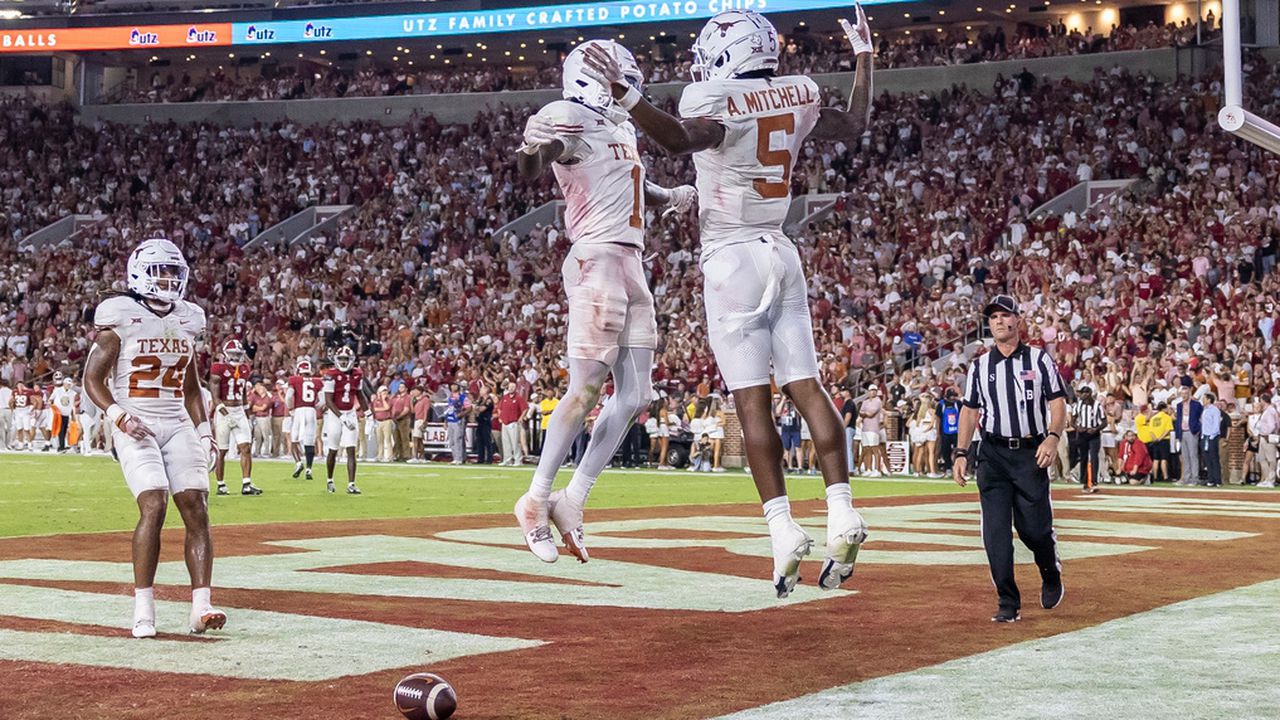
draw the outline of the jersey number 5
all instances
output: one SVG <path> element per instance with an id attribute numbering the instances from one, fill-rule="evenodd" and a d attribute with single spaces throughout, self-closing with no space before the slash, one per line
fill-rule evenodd
<path id="1" fill-rule="evenodd" d="M 760 177 L 753 181 L 753 187 L 762 198 L 769 199 L 783 198 L 788 196 L 791 176 L 792 158 L 791 152 L 786 149 L 774 150 L 770 148 L 772 133 L 780 131 L 790 135 L 795 133 L 795 118 L 792 112 L 757 118 L 757 159 L 763 167 L 782 167 L 782 181 L 770 181 Z"/>

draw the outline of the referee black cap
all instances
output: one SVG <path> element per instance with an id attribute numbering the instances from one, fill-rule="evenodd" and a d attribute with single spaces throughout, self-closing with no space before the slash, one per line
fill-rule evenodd
<path id="1" fill-rule="evenodd" d="M 983 312 L 984 316 L 990 316 L 994 313 L 1003 311 L 1015 315 L 1020 315 L 1017 303 L 1012 296 L 1003 294 L 994 296 L 991 300 L 984 308 Z"/>

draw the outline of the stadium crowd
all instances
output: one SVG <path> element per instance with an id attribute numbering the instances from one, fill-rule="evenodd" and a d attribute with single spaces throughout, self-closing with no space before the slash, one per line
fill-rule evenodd
<path id="1" fill-rule="evenodd" d="M 560 87 L 559 63 L 520 65 L 485 64 L 424 70 L 402 65 L 395 67 L 362 67 L 353 71 L 310 63 L 305 66 L 277 68 L 269 78 L 254 70 L 214 68 L 179 72 L 161 69 L 144 71 L 112 94 L 112 101 L 129 103 L 276 100 L 340 97 L 380 97 L 401 95 L 520 90 Z M 1045 26 L 1019 25 L 1008 34 L 1001 24 L 968 29 L 958 24 L 936 33 L 920 32 L 880 36 L 877 49 L 877 68 L 922 67 L 1193 45 L 1197 34 L 1193 21 L 1167 25 L 1113 26 L 1107 34 L 1091 29 L 1069 31 L 1061 20 Z M 813 31 L 788 35 L 780 60 L 783 74 L 813 74 L 851 71 L 852 65 L 843 31 Z M 660 53 L 637 51 L 637 58 L 649 83 L 688 81 L 691 55 L 687 47 L 665 46 Z"/>
<path id="2" fill-rule="evenodd" d="M 944 393 L 961 386 L 966 362 L 956 350 L 976 330 L 976 309 L 993 293 L 1007 289 L 1024 302 L 1029 342 L 1051 348 L 1072 387 L 1092 386 L 1107 409 L 1111 454 L 1131 429 L 1155 458 L 1176 428 L 1163 428 L 1184 385 L 1196 397 L 1217 396 L 1254 429 L 1280 382 L 1275 262 L 1280 240 L 1276 161 L 1212 129 L 1218 89 L 1211 83 L 1164 84 L 1119 69 L 1097 72 L 1091 82 L 1043 82 L 1028 74 L 1000 79 L 989 94 L 966 90 L 877 98 L 874 127 L 858 147 L 812 144 L 793 172 L 794 191 L 840 193 L 832 213 L 798 232 L 811 287 L 812 309 L 825 376 L 846 412 L 864 472 L 886 469 L 869 432 L 889 434 L 888 412 L 905 419 L 905 435 L 921 447 L 912 470 L 932 473 L 946 467 Z M 396 129 L 357 124 L 331 127 L 77 126 L 59 109 L 6 100 L 0 148 L 0 193 L 6 201 L 0 260 L 0 378 L 8 386 L 78 369 L 93 335 L 89 316 L 102 293 L 120 285 L 127 250 L 146 234 L 165 233 L 185 248 L 193 267 L 189 296 L 208 308 L 212 342 L 234 335 L 244 340 L 267 393 L 303 354 L 323 358 L 340 343 L 356 346 L 375 388 L 420 387 L 437 402 L 511 394 L 525 407 L 519 420 L 536 428 L 563 386 L 563 304 L 556 263 L 568 245 L 560 226 L 539 227 L 523 239 L 497 230 L 553 195 L 550 177 L 531 184 L 516 180 L 511 159 L 527 108 L 501 108 L 467 126 L 443 127 L 429 118 Z M 660 419 L 691 433 L 693 419 L 723 418 L 727 406 L 701 328 L 694 220 L 651 218 L 649 264 L 662 338 L 654 374 L 668 401 L 641 419 L 661 449 Z M 311 203 L 358 204 L 336 232 L 287 248 L 244 245 L 257 231 Z M 1029 210 L 1084 179 L 1136 178 L 1110 202 L 1060 217 L 1032 217 Z M 107 220 L 62 246 L 20 250 L 22 236 L 72 211 L 106 213 Z M 693 177 L 687 160 L 656 156 L 642 145 L 654 180 L 667 186 Z M 1257 58 L 1247 60 L 1256 97 L 1280 98 L 1280 73 Z M 720 467 L 716 438 L 693 437 L 693 456 Z M 866 414 L 868 386 L 881 398 L 877 413 Z M 801 434 L 792 468 L 808 468 Z M 537 432 L 527 432 L 521 451 L 536 452 Z"/>

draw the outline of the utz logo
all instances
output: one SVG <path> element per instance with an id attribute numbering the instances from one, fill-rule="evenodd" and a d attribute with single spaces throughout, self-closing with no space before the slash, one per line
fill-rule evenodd
<path id="1" fill-rule="evenodd" d="M 318 25 L 308 22 L 304 28 L 303 37 L 307 39 L 328 38 L 332 38 L 332 27 L 324 25 Z"/>
<path id="2" fill-rule="evenodd" d="M 159 42 L 158 34 L 150 32 L 142 32 L 135 27 L 130 34 L 129 45 L 134 46 L 146 46 L 157 45 Z"/>
<path id="3" fill-rule="evenodd" d="M 249 41 L 257 41 L 274 40 L 275 36 L 275 30 L 268 28 L 258 29 L 255 25 L 251 25 L 247 28 L 245 39 Z"/>
<path id="4" fill-rule="evenodd" d="M 217 42 L 217 35 L 216 31 L 210 30 L 201 30 L 194 26 L 189 28 L 187 36 L 187 43 L 192 44 L 205 44 Z"/>

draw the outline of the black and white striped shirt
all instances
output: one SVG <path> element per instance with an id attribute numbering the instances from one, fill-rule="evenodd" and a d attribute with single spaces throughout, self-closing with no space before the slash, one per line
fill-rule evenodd
<path id="1" fill-rule="evenodd" d="M 1070 406 L 1071 425 L 1074 430 L 1095 432 L 1106 424 L 1106 418 L 1102 405 L 1095 399 L 1088 402 L 1081 398 Z"/>
<path id="2" fill-rule="evenodd" d="M 979 428 L 985 433 L 1008 438 L 1018 438 L 1047 434 L 1049 427 L 1048 401 L 1065 396 L 1064 385 L 1055 362 L 1043 350 L 1020 343 L 1010 356 L 1006 356 L 996 347 L 973 361 L 968 374 L 964 405 L 980 410 Z"/>

